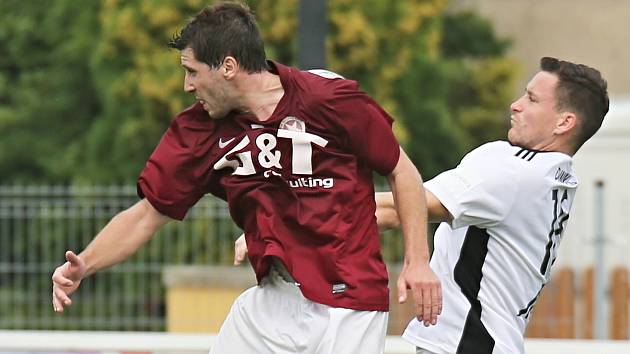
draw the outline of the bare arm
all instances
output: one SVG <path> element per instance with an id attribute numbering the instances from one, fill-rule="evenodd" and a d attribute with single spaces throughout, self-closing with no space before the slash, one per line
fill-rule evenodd
<path id="1" fill-rule="evenodd" d="M 133 254 L 145 243 L 164 225 L 171 219 L 159 213 L 147 200 L 143 199 L 131 207 L 113 217 L 110 221 L 78 256 L 71 251 L 66 252 L 67 262 L 55 269 L 52 277 L 53 285 L 53 307 L 56 312 L 63 312 L 64 306 L 69 306 L 72 302 L 68 296 L 78 288 L 82 279 L 100 270 L 121 262 Z"/>
<path id="2" fill-rule="evenodd" d="M 376 210 L 377 224 L 380 230 L 396 229 L 400 228 L 400 222 L 394 201 L 393 192 L 375 192 Z"/>
<path id="3" fill-rule="evenodd" d="M 143 199 L 131 207 L 113 217 L 109 223 L 99 233 L 79 256 L 85 261 L 86 267 L 86 277 L 98 271 L 123 261 L 133 254 L 144 244 L 164 225 L 172 219 L 158 212 L 146 199 Z"/>
<path id="4" fill-rule="evenodd" d="M 403 267 L 398 282 L 399 302 L 404 302 L 406 298 L 406 288 L 411 289 L 415 305 L 417 318 L 426 325 L 435 324 L 439 313 L 441 313 L 441 287 L 438 279 L 429 266 L 429 253 L 427 239 L 427 207 L 421 177 L 417 170 L 402 149 L 397 165 L 388 178 L 397 212 L 402 227 L 405 249 Z"/>
<path id="5" fill-rule="evenodd" d="M 400 228 L 400 222 L 394 201 L 393 193 L 389 192 L 380 192 L 375 195 L 377 208 L 376 213 L 379 229 L 383 230 Z M 449 222 L 454 218 L 434 194 L 424 188 L 428 212 L 428 218 L 430 223 Z"/>

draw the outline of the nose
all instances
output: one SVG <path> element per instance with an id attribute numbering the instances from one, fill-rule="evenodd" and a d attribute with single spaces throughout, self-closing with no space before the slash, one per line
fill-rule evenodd
<path id="1" fill-rule="evenodd" d="M 522 106 L 520 103 L 522 97 L 514 101 L 510 106 L 510 108 L 512 112 L 521 112 L 522 110 Z"/>
<path id="2" fill-rule="evenodd" d="M 188 93 L 191 93 L 195 91 L 194 85 L 192 84 L 188 74 L 186 74 L 184 80 L 184 91 Z"/>

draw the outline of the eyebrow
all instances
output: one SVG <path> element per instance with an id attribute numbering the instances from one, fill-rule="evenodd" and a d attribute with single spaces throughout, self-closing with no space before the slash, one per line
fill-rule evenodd
<path id="1" fill-rule="evenodd" d="M 189 66 L 185 64 L 181 64 L 182 67 L 186 69 L 186 70 L 191 72 L 195 72 L 196 70 Z"/>

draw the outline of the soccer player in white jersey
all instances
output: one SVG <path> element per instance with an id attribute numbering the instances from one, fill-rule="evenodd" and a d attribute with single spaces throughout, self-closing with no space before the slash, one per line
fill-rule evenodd
<path id="1" fill-rule="evenodd" d="M 435 234 L 431 266 L 442 282 L 443 292 L 443 310 L 437 326 L 427 327 L 416 319 L 412 319 L 402 337 L 417 346 L 417 353 L 444 353 L 473 354 L 524 353 L 524 331 L 541 291 L 550 278 L 550 274 L 579 182 L 572 168 L 572 157 L 584 142 L 598 130 L 608 109 L 607 84 L 596 69 L 547 57 L 541 59 L 541 69 L 528 84 L 524 95 L 511 104 L 511 127 L 508 133 L 508 141 L 496 141 L 478 147 L 465 156 L 457 167 L 441 174 L 425 184 L 430 221 L 441 223 Z M 378 223 L 381 228 L 397 227 L 398 219 L 391 193 L 377 193 Z"/>

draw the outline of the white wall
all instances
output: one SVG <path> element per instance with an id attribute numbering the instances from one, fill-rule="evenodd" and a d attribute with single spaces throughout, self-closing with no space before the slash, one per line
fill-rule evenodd
<path id="1" fill-rule="evenodd" d="M 575 167 L 580 183 L 565 235 L 559 251 L 558 263 L 580 269 L 593 264 L 594 257 L 595 213 L 595 182 L 601 179 L 604 183 L 604 230 L 607 240 L 605 248 L 605 268 L 621 265 L 630 267 L 630 97 L 612 100 L 610 109 L 599 132 L 585 144 L 575 156 Z"/>
<path id="2" fill-rule="evenodd" d="M 630 1 L 626 0 L 450 0 L 450 7 L 454 10 L 473 9 L 492 22 L 499 36 L 513 39 L 513 44 L 508 54 L 523 66 L 517 81 L 516 93 L 521 93 L 529 79 L 538 71 L 539 59 L 543 56 L 552 56 L 567 60 L 581 63 L 598 68 L 609 81 L 609 91 L 615 94 L 630 93 L 630 72 L 627 68 L 630 56 L 630 47 L 627 42 L 630 31 Z"/>

